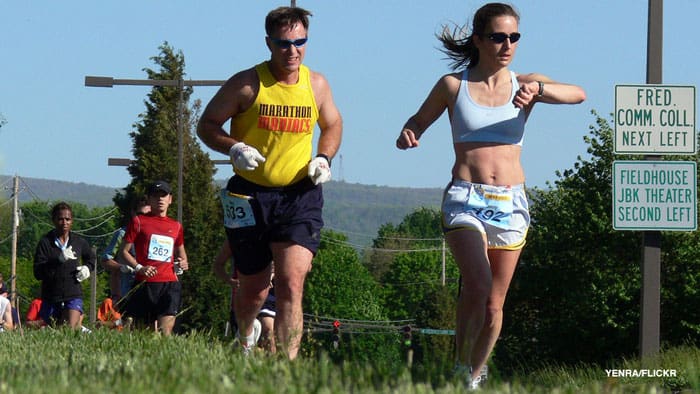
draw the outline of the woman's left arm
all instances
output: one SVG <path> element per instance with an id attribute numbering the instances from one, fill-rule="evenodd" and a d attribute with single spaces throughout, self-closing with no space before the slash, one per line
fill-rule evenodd
<path id="1" fill-rule="evenodd" d="M 576 85 L 557 82 L 544 75 L 535 73 L 523 74 L 517 76 L 520 87 L 513 101 L 516 106 L 523 108 L 530 106 L 537 102 L 541 102 L 551 104 L 578 104 L 582 102 L 586 99 L 586 94 L 582 87 Z"/>

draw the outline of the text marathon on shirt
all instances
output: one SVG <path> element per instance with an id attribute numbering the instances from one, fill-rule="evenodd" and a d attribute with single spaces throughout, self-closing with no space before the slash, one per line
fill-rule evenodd
<path id="1" fill-rule="evenodd" d="M 280 105 L 260 104 L 258 118 L 258 128 L 273 131 L 296 133 L 310 133 L 312 130 L 311 115 L 312 117 L 312 106 L 306 106 Z"/>

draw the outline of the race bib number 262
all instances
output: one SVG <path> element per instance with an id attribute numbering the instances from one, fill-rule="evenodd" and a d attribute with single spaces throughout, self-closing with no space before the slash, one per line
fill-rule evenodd
<path id="1" fill-rule="evenodd" d="M 174 239 L 170 237 L 156 234 L 152 234 L 149 242 L 148 259 L 151 260 L 163 262 L 169 262 L 173 256 L 174 244 Z"/>

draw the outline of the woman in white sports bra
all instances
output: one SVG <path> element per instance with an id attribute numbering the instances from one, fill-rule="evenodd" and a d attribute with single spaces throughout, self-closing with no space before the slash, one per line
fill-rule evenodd
<path id="1" fill-rule="evenodd" d="M 500 333 L 503 317 L 503 303 L 523 246 L 530 221 L 524 184 L 525 176 L 520 160 L 525 123 L 536 103 L 561 104 L 577 104 L 585 100 L 585 91 L 578 86 L 556 82 L 541 74 L 517 74 L 507 69 L 514 57 L 521 34 L 518 29 L 519 15 L 509 4 L 490 3 L 481 7 L 473 17 L 471 35 L 464 37 L 458 33 L 467 29 L 454 29 L 452 33 L 446 27 L 439 37 L 445 52 L 452 60 L 453 69 L 462 71 L 447 74 L 440 78 L 416 114 L 409 118 L 396 141 L 396 146 L 402 150 L 418 147 L 420 137 L 447 109 L 452 129 L 455 159 L 450 182 L 445 191 L 442 208 L 443 223 L 446 239 L 459 267 L 462 278 L 462 289 L 458 303 L 456 334 L 457 356 L 455 372 L 470 386 L 477 388 L 482 378 L 480 372 L 485 365 Z"/>

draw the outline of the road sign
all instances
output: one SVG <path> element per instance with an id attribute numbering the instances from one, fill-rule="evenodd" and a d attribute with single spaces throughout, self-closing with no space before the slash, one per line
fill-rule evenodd
<path id="1" fill-rule="evenodd" d="M 617 230 L 662 230 L 693 231 L 697 229 L 697 191 L 696 162 L 692 161 L 613 161 L 613 227 Z"/>
<path id="2" fill-rule="evenodd" d="M 615 131 L 614 150 L 616 154 L 696 154 L 695 114 L 695 86 L 644 85 L 615 85 Z"/>

